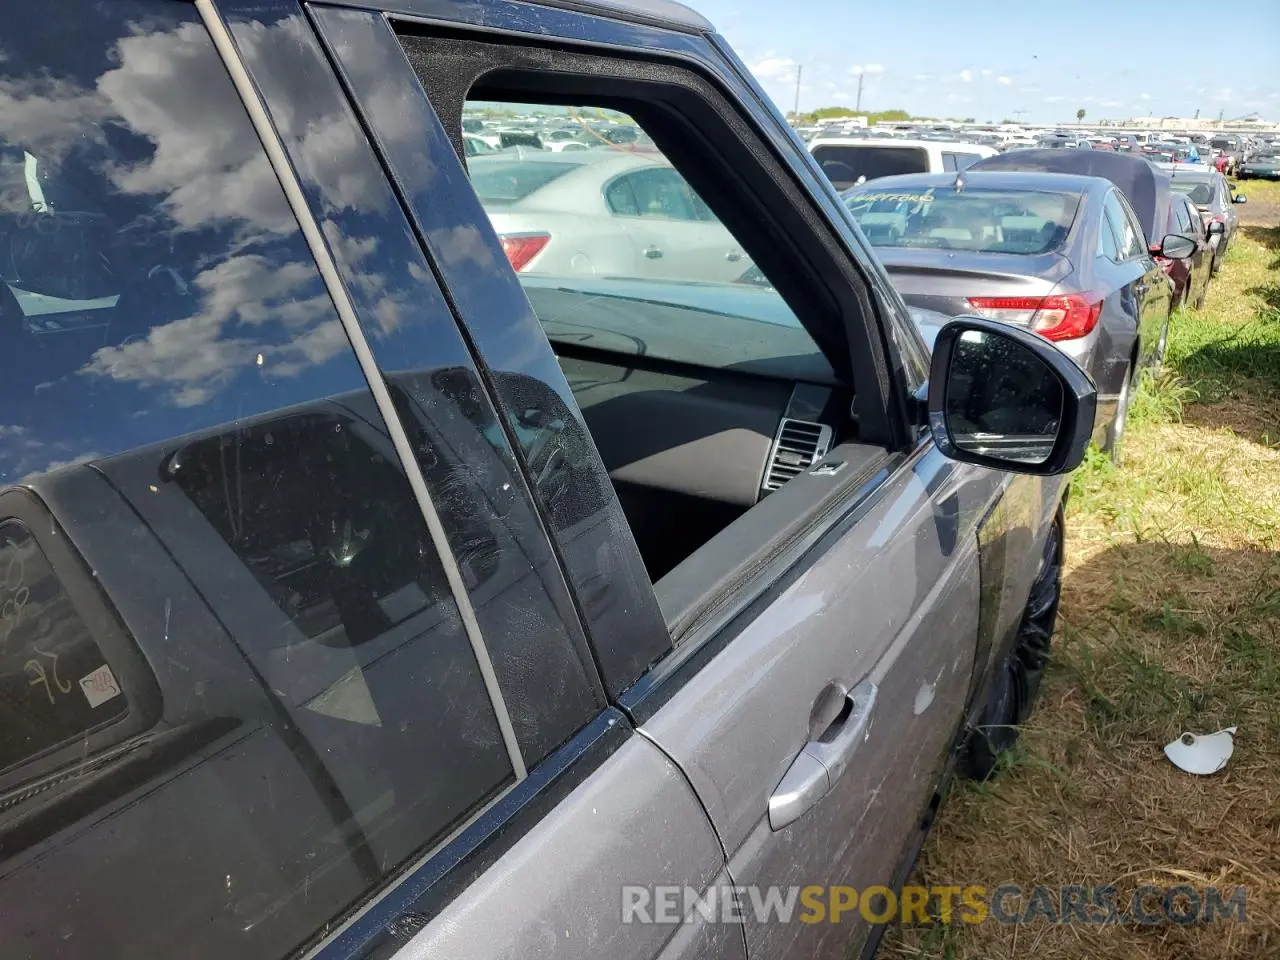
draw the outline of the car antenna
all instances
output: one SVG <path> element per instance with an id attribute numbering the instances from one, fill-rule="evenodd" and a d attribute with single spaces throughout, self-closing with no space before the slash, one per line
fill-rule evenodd
<path id="1" fill-rule="evenodd" d="M 958 170 L 957 175 L 953 184 L 953 188 L 956 193 L 961 193 L 967 185 L 967 182 L 964 177 L 964 170 Z"/>

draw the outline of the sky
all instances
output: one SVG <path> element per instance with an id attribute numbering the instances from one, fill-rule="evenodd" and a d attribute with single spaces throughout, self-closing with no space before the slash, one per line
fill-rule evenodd
<path id="1" fill-rule="evenodd" d="M 1202 0 L 1162 0 L 1152 3 L 1117 0 L 901 0 L 871 3 L 859 0 L 686 0 L 724 35 L 785 113 L 795 102 L 797 65 L 803 65 L 800 110 L 835 105 L 855 106 L 859 74 L 863 75 L 863 110 L 901 108 L 920 115 L 999 122 L 1007 118 L 1039 123 L 1074 120 L 1078 108 L 1090 119 L 1168 116 L 1235 119 L 1256 112 L 1264 119 L 1280 121 L 1280 0 L 1260 0 L 1255 4 L 1216 4 Z"/>

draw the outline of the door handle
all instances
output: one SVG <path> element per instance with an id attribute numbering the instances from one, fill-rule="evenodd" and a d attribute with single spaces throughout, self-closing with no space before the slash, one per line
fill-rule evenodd
<path id="1" fill-rule="evenodd" d="M 725 261 L 732 263 L 742 260 L 742 255 L 740 251 L 732 250 L 725 254 Z"/>
<path id="2" fill-rule="evenodd" d="M 644 249 L 643 254 L 647 259 L 659 259 L 663 257 L 663 251 L 659 248 L 652 247 Z"/>
<path id="3" fill-rule="evenodd" d="M 875 684 L 867 681 L 846 695 L 840 712 L 832 723 L 815 739 L 808 741 L 793 762 L 769 799 L 768 813 L 771 830 L 778 831 L 796 821 L 821 800 L 846 771 L 858 747 L 866 738 L 878 689 Z"/>

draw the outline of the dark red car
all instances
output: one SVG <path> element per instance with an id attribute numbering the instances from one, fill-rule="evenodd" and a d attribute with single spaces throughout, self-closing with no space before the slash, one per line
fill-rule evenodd
<path id="1" fill-rule="evenodd" d="M 1195 242 L 1195 249 L 1190 255 L 1180 258 L 1169 258 L 1158 252 L 1159 247 L 1152 247 L 1151 253 L 1175 286 L 1172 309 L 1189 306 L 1198 310 L 1203 304 L 1213 265 L 1213 251 L 1209 244 L 1208 234 L 1195 205 L 1183 194 L 1171 191 L 1168 196 L 1165 234 L 1178 234 Z"/>

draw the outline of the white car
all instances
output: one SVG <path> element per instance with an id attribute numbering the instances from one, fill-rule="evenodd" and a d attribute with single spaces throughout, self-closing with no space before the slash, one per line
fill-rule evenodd
<path id="1" fill-rule="evenodd" d="M 808 149 L 837 188 L 843 190 L 862 182 L 884 176 L 914 173 L 935 173 L 961 170 L 983 158 L 995 155 L 998 151 L 993 148 L 972 143 L 929 140 L 827 136 L 819 136 L 809 142 Z"/>
<path id="2" fill-rule="evenodd" d="M 739 281 L 753 264 L 744 251 L 685 180 L 656 152 L 601 148 L 571 152 L 515 151 L 467 159 L 472 183 L 515 270 L 533 274 L 617 276 L 721 282 Z"/>

